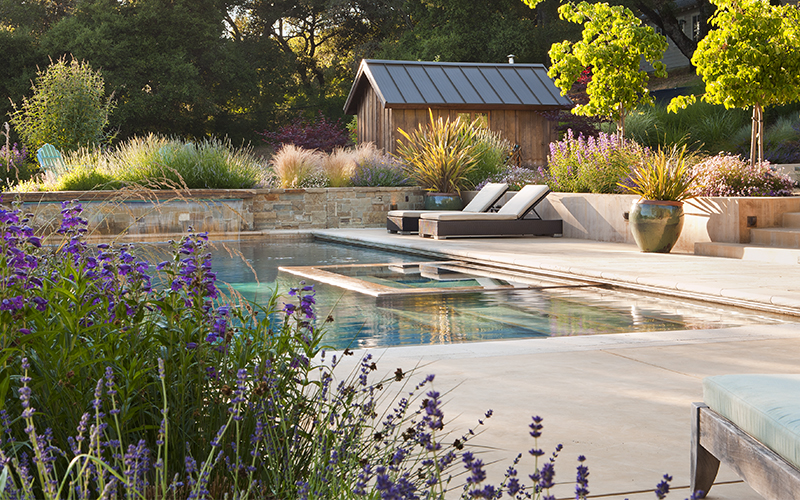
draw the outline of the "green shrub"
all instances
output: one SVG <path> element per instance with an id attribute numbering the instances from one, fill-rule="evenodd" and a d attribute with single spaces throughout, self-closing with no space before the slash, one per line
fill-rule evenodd
<path id="1" fill-rule="evenodd" d="M 499 174 L 512 149 L 512 145 L 497 132 L 492 131 L 473 122 L 469 127 L 465 127 L 465 131 L 469 136 L 474 149 L 474 154 L 476 162 L 473 168 L 466 176 L 468 187 L 473 187 L 490 177 Z"/>
<path id="2" fill-rule="evenodd" d="M 546 177 L 548 184 L 553 191 L 570 192 L 612 193 L 620 191 L 619 183 L 626 179 L 637 165 L 641 163 L 647 151 L 634 141 L 624 139 L 621 145 L 616 135 L 601 133 L 596 137 L 585 138 L 581 136 L 575 137 L 569 129 L 563 140 L 551 143 Z"/>
<path id="3" fill-rule="evenodd" d="M 20 108 L 14 107 L 11 122 L 24 143 L 34 151 L 46 143 L 50 143 L 63 152 L 73 151 L 82 146 L 98 145 L 106 141 L 104 130 L 108 123 L 109 115 L 113 107 L 111 98 L 105 96 L 103 79 L 100 73 L 92 70 L 88 63 L 63 57 L 43 71 L 38 72 L 36 83 L 32 86 L 33 94 L 30 98 L 24 98 Z"/>

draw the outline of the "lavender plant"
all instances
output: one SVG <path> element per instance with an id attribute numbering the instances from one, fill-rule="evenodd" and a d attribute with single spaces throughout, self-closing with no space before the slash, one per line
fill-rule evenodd
<path id="1" fill-rule="evenodd" d="M 613 193 L 620 192 L 618 184 L 628 177 L 634 167 L 642 162 L 648 151 L 633 141 L 625 139 L 619 141 L 617 136 L 600 132 L 597 137 L 586 138 L 580 135 L 575 137 L 572 131 L 568 130 L 563 140 L 551 143 L 547 172 L 548 184 L 553 191 L 570 192 Z"/>
<path id="2" fill-rule="evenodd" d="M 0 499 L 206 499 L 211 498 L 328 499 L 443 499 L 449 492 L 461 490 L 463 498 L 497 498 L 504 492 L 515 498 L 552 498 L 555 454 L 539 466 L 543 453 L 536 444 L 529 453 L 536 459 L 529 487 L 518 478 L 517 459 L 498 486 L 488 484 L 482 460 L 468 449 L 480 431 L 453 432 L 444 416 L 442 395 L 433 388 L 433 374 L 412 383 L 412 374 L 399 369 L 374 381 L 378 363 L 367 353 L 346 376 L 339 378 L 343 356 L 326 356 L 321 346 L 325 324 L 316 320 L 314 287 L 303 284 L 290 290 L 281 306 L 277 295 L 262 309 L 223 298 L 212 271 L 206 234 L 192 234 L 172 243 L 173 257 L 155 266 L 161 274 L 150 276 L 150 264 L 136 257 L 131 245 L 89 247 L 81 238 L 87 230 L 80 203 L 68 202 L 62 207 L 61 242 L 48 247 L 31 229 L 31 219 L 17 208 L 0 209 L 0 390 Z M 579 460 L 576 499 L 588 495 L 588 468 Z M 541 436 L 541 419 L 535 416 L 530 426 L 532 438 Z"/>

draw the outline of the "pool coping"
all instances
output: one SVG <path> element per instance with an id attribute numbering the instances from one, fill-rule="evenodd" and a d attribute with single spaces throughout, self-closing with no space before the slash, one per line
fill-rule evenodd
<path id="1" fill-rule="evenodd" d="M 314 239 L 338 243 L 354 244 L 366 247 L 434 258 L 455 259 L 481 264 L 542 273 L 551 273 L 562 276 L 566 275 L 624 289 L 664 295 L 796 317 L 800 317 L 800 298 L 795 298 L 728 288 L 717 288 L 687 281 L 676 275 L 662 278 L 649 278 L 617 271 L 613 272 L 592 270 L 579 265 L 566 267 L 548 262 L 529 254 L 522 258 L 490 254 L 477 248 L 467 250 L 440 246 L 436 250 L 429 248 L 437 243 L 419 238 L 399 238 L 394 242 L 377 230 L 360 230 L 356 237 L 353 230 L 312 230 Z M 638 254 L 637 248 L 625 244 L 601 243 L 604 245 L 614 245 L 631 249 L 631 253 Z M 597 245 L 598 242 L 583 240 L 571 240 L 585 245 Z M 705 259 L 722 259 L 718 257 L 699 257 Z"/>

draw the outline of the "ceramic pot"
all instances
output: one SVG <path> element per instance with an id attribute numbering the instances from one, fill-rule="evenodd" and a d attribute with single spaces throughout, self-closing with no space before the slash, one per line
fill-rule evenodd
<path id="1" fill-rule="evenodd" d="M 634 238 L 641 251 L 646 252 L 669 253 L 679 238 L 684 222 L 683 203 L 671 201 L 640 200 L 633 204 L 629 216 L 630 227 Z"/>
<path id="2" fill-rule="evenodd" d="M 463 207 L 463 203 L 461 198 L 458 194 L 452 193 L 432 193 L 425 193 L 424 208 L 426 210 L 461 210 Z"/>

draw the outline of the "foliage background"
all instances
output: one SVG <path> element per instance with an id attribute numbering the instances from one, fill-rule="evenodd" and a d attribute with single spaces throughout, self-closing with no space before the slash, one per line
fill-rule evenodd
<path id="1" fill-rule="evenodd" d="M 102 73 L 108 93 L 114 92 L 117 107 L 111 117 L 111 128 L 120 140 L 152 133 L 181 137 L 228 136 L 236 145 L 243 140 L 261 143 L 260 131 L 274 131 L 301 115 L 310 119 L 320 111 L 332 121 L 342 117 L 343 105 L 360 59 L 368 57 L 452 61 L 502 62 L 512 52 L 518 62 L 545 62 L 550 43 L 578 35 L 574 28 L 567 28 L 555 13 L 559 1 L 549 0 L 533 11 L 518 0 L 481 1 L 453 0 L 359 0 L 355 1 L 309 0 L 303 2 L 252 0 L 141 0 L 134 2 L 114 2 L 107 0 L 34 0 L 27 2 L 0 0 L 0 113 L 5 116 L 30 93 L 35 72 L 68 53 Z"/>

